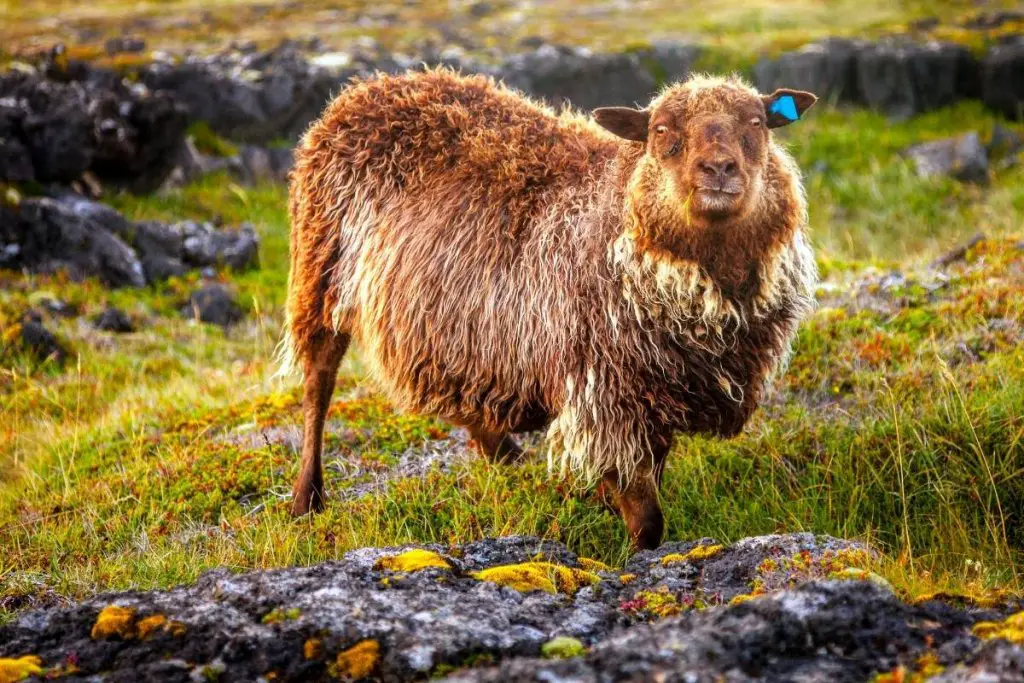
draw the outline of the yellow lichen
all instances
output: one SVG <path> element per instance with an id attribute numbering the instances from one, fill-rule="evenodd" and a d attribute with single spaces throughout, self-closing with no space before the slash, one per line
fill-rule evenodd
<path id="1" fill-rule="evenodd" d="M 729 601 L 729 605 L 735 605 L 744 603 L 754 599 L 764 594 L 760 592 L 755 591 L 750 593 L 736 595 Z"/>
<path id="2" fill-rule="evenodd" d="M 412 572 L 428 568 L 451 569 L 450 564 L 436 552 L 422 549 L 412 549 L 397 555 L 382 557 L 374 565 L 375 570 L 381 570 L 405 572 Z"/>
<path id="3" fill-rule="evenodd" d="M 664 556 L 661 560 L 662 565 L 667 567 L 675 564 L 687 562 L 695 562 L 705 560 L 715 556 L 723 550 L 723 545 L 711 545 L 707 546 L 699 545 L 684 554 L 675 553 Z"/>
<path id="4" fill-rule="evenodd" d="M 306 640 L 303 647 L 304 658 L 308 660 L 319 659 L 323 653 L 323 644 L 321 640 L 316 638 L 311 638 Z"/>
<path id="5" fill-rule="evenodd" d="M 363 640 L 350 648 L 338 654 L 336 661 L 336 670 L 338 677 L 348 680 L 357 680 L 367 677 L 375 668 L 380 656 L 380 646 L 377 640 Z"/>
<path id="6" fill-rule="evenodd" d="M 605 571 L 612 571 L 612 568 L 608 565 L 600 561 L 585 557 L 581 557 L 577 560 L 584 570 L 592 572 Z"/>
<path id="7" fill-rule="evenodd" d="M 135 612 L 133 608 L 120 607 L 115 605 L 110 605 L 102 609 L 91 631 L 91 638 L 96 639 L 109 638 L 115 636 L 127 640 L 136 636 Z"/>
<path id="8" fill-rule="evenodd" d="M 139 638 L 144 639 L 148 638 L 154 634 L 158 629 L 166 628 L 167 624 L 167 620 L 165 616 L 161 615 L 154 615 L 140 620 L 136 625 Z"/>
<path id="9" fill-rule="evenodd" d="M 43 674 L 42 661 L 39 657 L 31 655 L 27 655 L 19 658 L 0 658 L 0 683 L 14 683 L 30 676 L 30 675 Z"/>
<path id="10" fill-rule="evenodd" d="M 637 574 L 627 573 L 619 575 L 619 581 L 624 585 L 628 585 L 636 580 Z"/>
<path id="11" fill-rule="evenodd" d="M 1019 645 L 1024 645 L 1024 612 L 1019 612 L 1000 622 L 980 622 L 974 625 L 972 632 L 978 637 L 984 639 L 999 639 L 1006 640 Z"/>
<path id="12" fill-rule="evenodd" d="M 169 633 L 174 637 L 181 637 L 186 633 L 187 627 L 182 622 L 174 621 L 170 621 L 165 627 L 168 633 Z"/>
<path id="13" fill-rule="evenodd" d="M 493 567 L 471 574 L 473 578 L 510 587 L 521 592 L 540 590 L 550 593 L 574 594 L 585 585 L 592 585 L 600 581 L 600 577 L 593 573 L 584 570 L 543 562 L 531 562 L 522 564 Z"/>
<path id="14" fill-rule="evenodd" d="M 939 664 L 935 653 L 928 652 L 918 658 L 914 670 L 902 665 L 890 671 L 878 674 L 872 679 L 871 683 L 922 683 L 941 673 L 945 669 Z"/>

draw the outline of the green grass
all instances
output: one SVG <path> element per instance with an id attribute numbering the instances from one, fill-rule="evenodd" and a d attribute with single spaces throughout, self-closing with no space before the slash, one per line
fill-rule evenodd
<path id="1" fill-rule="evenodd" d="M 910 594 L 942 589 L 972 592 L 1021 589 L 1020 551 L 1024 544 L 1024 356 L 1018 335 L 1022 327 L 1020 224 L 1024 211 L 1024 179 L 1020 168 L 1004 171 L 985 189 L 918 178 L 896 153 L 906 144 L 971 129 L 990 130 L 995 121 L 977 106 L 966 105 L 896 125 L 868 112 L 818 111 L 784 135 L 807 173 L 813 237 L 834 292 L 801 330 L 793 360 L 776 396 L 737 440 L 680 439 L 665 478 L 664 499 L 670 540 L 715 536 L 723 542 L 759 533 L 803 530 L 868 539 L 887 554 L 878 570 Z M 274 379 L 273 352 L 280 330 L 287 272 L 286 190 L 275 186 L 242 188 L 220 175 L 164 196 L 115 198 L 114 205 L 134 218 L 249 220 L 262 235 L 261 271 L 220 275 L 236 287 L 250 317 L 230 332 L 188 322 L 175 312 L 197 279 L 189 277 L 144 290 L 107 291 L 94 282 L 72 283 L 58 277 L 0 276 L 0 328 L 10 328 L 24 307 L 46 295 L 60 296 L 89 316 L 113 302 L 143 321 L 139 333 L 113 338 L 74 320 L 48 322 L 75 351 L 65 368 L 39 365 L 22 351 L 6 348 L 0 367 L 0 620 L 51 594 L 80 597 L 100 590 L 165 586 L 192 580 L 204 569 L 280 566 L 318 562 L 356 547 L 414 542 L 456 543 L 485 536 L 527 533 L 558 539 L 584 554 L 615 564 L 627 557 L 623 528 L 591 495 L 550 477 L 539 460 L 518 468 L 497 467 L 478 460 L 394 483 L 382 493 L 332 502 L 313 520 L 292 520 L 285 508 L 298 457 L 284 444 L 244 438 L 263 428 L 301 423 L 295 381 Z M 328 487 L 334 495 L 393 465 L 404 449 L 446 435 L 449 427 L 432 419 L 396 413 L 367 383 L 356 352 L 344 364 L 331 417 L 342 426 L 328 436 L 358 477 L 328 469 Z M 949 284 L 933 291 L 914 279 L 888 295 L 867 284 L 850 291 L 867 266 L 916 268 L 981 229 L 992 237 L 952 270 Z M 890 306 L 874 310 L 854 304 L 859 295 Z M 972 349 L 981 359 L 963 363 L 963 349 Z"/>

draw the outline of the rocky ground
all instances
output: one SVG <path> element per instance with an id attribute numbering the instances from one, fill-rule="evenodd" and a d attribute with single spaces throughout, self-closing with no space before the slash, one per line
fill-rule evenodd
<path id="1" fill-rule="evenodd" d="M 864 681 L 879 673 L 896 682 L 941 672 L 943 681 L 1014 681 L 1024 672 L 1024 641 L 1019 625 L 1021 604 L 960 605 L 952 595 L 903 603 L 886 581 L 869 571 L 872 553 L 860 544 L 807 534 L 753 537 L 724 547 L 709 538 L 639 553 L 618 570 L 578 556 L 559 544 L 522 536 L 488 540 L 455 547 L 365 548 L 318 566 L 236 574 L 220 570 L 203 575 L 195 584 L 165 591 L 102 595 L 71 607 L 27 613 L 0 631 L 0 673 L 14 661 L 34 663 L 33 676 L 65 680 L 154 681 L 225 680 L 420 680 L 430 677 L 456 681 Z"/>

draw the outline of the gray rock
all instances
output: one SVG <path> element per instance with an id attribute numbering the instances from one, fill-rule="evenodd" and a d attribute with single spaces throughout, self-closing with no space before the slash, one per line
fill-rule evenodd
<path id="1" fill-rule="evenodd" d="M 117 235 L 110 231 L 85 202 L 66 203 L 48 198 L 32 198 L 22 200 L 16 211 L 0 212 L 0 250 L 6 255 L 0 258 L 0 266 L 11 269 L 23 269 L 35 272 L 53 272 L 64 269 L 74 279 L 96 276 L 109 286 L 141 286 L 145 284 L 144 272 L 135 252 Z"/>
<path id="2" fill-rule="evenodd" d="M 958 137 L 924 143 L 910 147 L 903 153 L 914 161 L 918 174 L 923 177 L 940 176 L 951 176 L 963 181 L 985 183 L 988 179 L 988 161 L 985 149 L 976 131 Z"/>
<path id="3" fill-rule="evenodd" d="M 100 330 L 118 333 L 130 333 L 135 331 L 135 326 L 131 319 L 125 312 L 118 308 L 112 306 L 107 308 L 99 314 L 93 318 L 93 323 L 96 328 Z"/>
<path id="4" fill-rule="evenodd" d="M 231 292 L 223 285 L 215 283 L 210 283 L 191 293 L 188 301 L 181 310 L 182 314 L 201 322 L 213 324 L 223 327 L 229 327 L 243 320 L 244 314 Z"/>
<path id="5" fill-rule="evenodd" d="M 74 606 L 28 612 L 0 630 L 0 657 L 33 653 L 52 666 L 74 651 L 78 680 L 120 680 L 184 681 L 217 670 L 225 680 L 258 680 L 261 676 L 283 681 L 330 680 L 356 645 L 367 653 L 361 674 L 371 680 L 408 681 L 449 674 L 452 681 L 611 681 L 615 680 L 744 681 L 866 681 L 873 673 L 913 664 L 924 652 L 935 652 L 945 666 L 986 656 L 970 629 L 977 620 L 999 618 L 1004 612 L 958 610 L 936 602 L 911 607 L 869 580 L 827 581 L 830 570 L 865 551 L 857 544 L 805 534 L 752 538 L 692 560 L 682 559 L 697 543 L 678 543 L 636 556 L 623 571 L 598 571 L 599 581 L 574 593 L 521 592 L 473 577 L 474 573 L 494 566 L 542 561 L 580 569 L 582 560 L 559 543 L 524 537 L 484 540 L 457 548 L 430 546 L 449 566 L 410 572 L 385 570 L 378 562 L 406 548 L 364 548 L 322 565 L 236 574 L 219 569 L 205 574 L 195 584 L 166 591 L 134 592 L 99 596 Z M 120 635 L 90 637 L 100 611 L 111 604 L 135 610 Z M 543 645 L 557 636 L 574 637 L 590 650 L 585 655 L 559 661 L 539 659 Z M 755 581 L 777 592 L 731 605 L 729 599 L 748 592 Z M 165 620 L 142 638 L 138 620 L 159 614 Z M 642 607 L 652 595 L 673 609 L 655 613 Z"/>
<path id="6" fill-rule="evenodd" d="M 768 94 L 778 88 L 790 88 L 810 91 L 826 100 L 847 103 L 859 102 L 860 98 L 857 80 L 856 52 L 864 46 L 864 42 L 838 38 L 829 38 L 784 54 L 776 59 L 763 59 L 754 66 L 755 82 L 759 90 Z"/>
<path id="7" fill-rule="evenodd" d="M 1024 36 L 1018 36 L 1015 40 L 992 48 L 983 59 L 981 70 L 981 97 L 987 106 L 1008 118 L 1016 120 L 1024 120 Z"/>
<path id="8" fill-rule="evenodd" d="M 140 192 L 156 189 L 170 172 L 176 149 L 182 144 L 187 122 L 184 109 L 171 98 L 129 85 L 112 72 L 92 68 L 80 62 L 60 66 L 53 62 L 43 65 L 42 70 L 13 70 L 0 74 L 0 136 L 4 141 L 0 150 L 0 179 L 22 182 L 29 180 L 67 184 L 90 172 L 102 181 Z M 25 161 L 22 150 L 28 154 L 30 164 Z"/>
<path id="9" fill-rule="evenodd" d="M 857 51 L 856 60 L 858 90 L 865 104 L 896 118 L 905 118 L 950 104 L 972 94 L 978 81 L 978 65 L 965 46 L 942 42 L 914 43 L 902 38 L 894 38 L 863 46 Z"/>
<path id="10" fill-rule="evenodd" d="M 22 347 L 29 350 L 39 362 L 53 361 L 58 364 L 63 364 L 69 356 L 69 352 L 53 333 L 44 326 L 41 316 L 33 311 L 29 311 L 22 318 L 20 323 L 19 340 Z"/>

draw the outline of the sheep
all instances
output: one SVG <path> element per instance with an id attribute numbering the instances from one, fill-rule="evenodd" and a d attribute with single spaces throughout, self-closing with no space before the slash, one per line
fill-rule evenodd
<path id="1" fill-rule="evenodd" d="M 305 134 L 296 153 L 290 188 L 291 258 L 282 364 L 304 375 L 302 464 L 293 491 L 292 513 L 299 516 L 324 507 L 321 450 L 324 422 L 340 362 L 352 339 L 358 340 L 372 375 L 396 405 L 467 428 L 475 447 L 495 462 L 515 462 L 522 454 L 511 434 L 547 428 L 548 466 L 581 483 L 599 484 L 623 518 L 634 549 L 657 547 L 664 532 L 658 487 L 675 433 L 701 433 L 730 437 L 740 431 L 783 366 L 798 324 L 812 307 L 817 274 L 806 232 L 805 199 L 797 164 L 772 138 L 771 129 L 796 121 L 817 100 L 812 93 L 783 89 L 764 97 L 736 77 L 695 76 L 666 88 L 645 108 L 597 108 L 592 117 L 567 109 L 558 113 L 486 77 L 429 70 L 360 80 L 343 90 Z"/>

